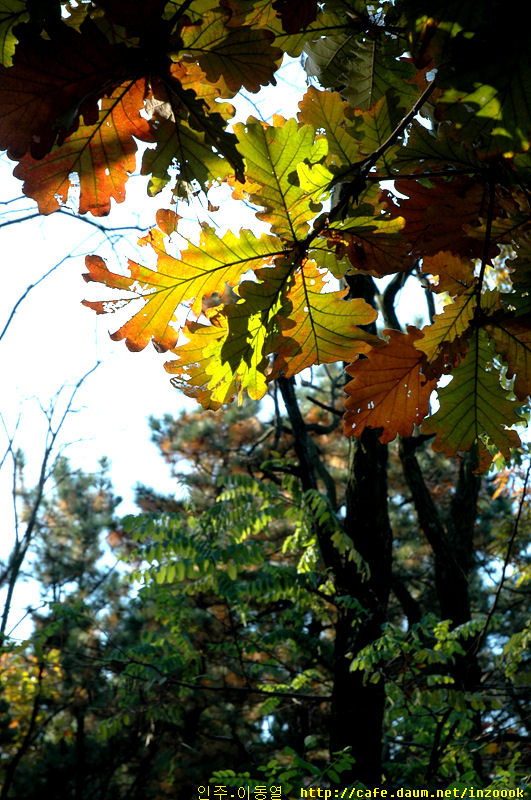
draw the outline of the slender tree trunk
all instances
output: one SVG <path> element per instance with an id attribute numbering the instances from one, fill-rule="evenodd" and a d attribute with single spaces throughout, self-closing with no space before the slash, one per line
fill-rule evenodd
<path id="1" fill-rule="evenodd" d="M 351 658 L 380 637 L 387 613 L 387 605 L 391 584 L 392 533 L 387 512 L 387 448 L 378 441 L 378 431 L 367 430 L 352 443 L 347 490 L 347 510 L 345 530 L 368 569 L 366 576 L 350 561 L 348 570 L 339 577 L 338 593 L 348 597 L 347 604 L 340 610 L 336 626 L 332 712 L 330 739 L 332 752 L 350 747 L 355 763 L 349 774 L 343 774 L 342 779 L 346 782 L 360 781 L 368 786 L 381 785 L 383 733 L 383 720 L 385 701 L 385 686 L 382 679 L 377 683 L 367 683 L 362 672 L 350 670 Z"/>
<path id="2" fill-rule="evenodd" d="M 82 708 L 78 708 L 75 713 L 76 723 L 76 740 L 75 744 L 76 750 L 76 763 L 75 786 L 75 800 L 83 800 L 84 795 L 85 777 L 85 710 Z"/>

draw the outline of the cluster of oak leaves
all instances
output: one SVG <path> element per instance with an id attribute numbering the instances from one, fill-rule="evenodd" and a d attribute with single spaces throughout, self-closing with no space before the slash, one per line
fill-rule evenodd
<path id="1" fill-rule="evenodd" d="M 113 200 L 124 201 L 127 177 L 135 170 L 137 141 L 152 144 L 144 153 L 141 171 L 150 176 L 149 193 L 156 194 L 172 179 L 175 199 L 226 182 L 236 198 L 252 204 L 270 232 L 257 236 L 249 229 L 221 235 L 204 223 L 198 245 L 188 242 L 177 252 L 179 217 L 174 211 L 159 210 L 156 225 L 140 242 L 157 253 L 155 269 L 129 261 L 127 274 L 112 273 L 98 255 L 88 257 L 86 278 L 122 292 L 119 298 L 84 304 L 104 314 L 141 298 L 142 308 L 111 336 L 136 352 L 152 341 L 159 351 L 171 351 L 174 358 L 165 365 L 175 384 L 207 408 L 217 408 L 245 391 L 259 399 L 273 378 L 293 376 L 314 363 L 348 362 L 345 433 L 358 436 L 366 426 L 381 429 L 381 442 L 412 434 L 414 424 L 436 435 L 434 446 L 450 455 L 478 444 L 483 470 L 499 452 L 507 459 L 520 440 L 512 425 L 523 423 L 521 407 L 531 389 L 528 366 L 531 349 L 528 199 L 520 184 L 521 161 L 529 145 L 512 110 L 519 101 L 508 89 L 441 68 L 467 43 L 443 18 L 410 17 L 407 2 L 393 4 L 393 34 L 383 10 L 375 18 L 364 2 L 289 3 L 282 0 L 188 0 L 184 2 L 105 0 L 93 3 L 43 4 L 4 0 L 0 10 L 0 145 L 17 164 L 14 173 L 45 215 L 67 202 L 73 180 L 79 187 L 79 212 L 106 215 Z M 354 273 L 380 277 L 412 271 L 447 303 L 429 326 L 376 333 L 377 310 L 363 299 L 329 289 Z M 297 118 L 266 123 L 253 118 L 227 129 L 233 108 L 227 101 L 243 88 L 253 93 L 272 81 L 285 53 L 298 57 L 304 50 L 309 71 L 319 77 L 300 100 Z M 454 377 L 439 393 L 439 410 L 430 417 L 429 396 L 445 373 Z M 383 179 L 394 179 L 398 195 L 379 188 Z M 433 121 L 427 128 L 415 115 L 419 110 Z"/>

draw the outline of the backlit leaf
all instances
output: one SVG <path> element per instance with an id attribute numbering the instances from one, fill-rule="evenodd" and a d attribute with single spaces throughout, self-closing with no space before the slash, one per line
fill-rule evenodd
<path id="1" fill-rule="evenodd" d="M 344 222 L 335 222 L 327 227 L 324 232 L 329 247 L 334 248 L 337 256 L 347 255 L 351 265 L 357 269 L 379 277 L 396 272 L 410 269 L 412 262 L 409 245 L 403 233 L 405 221 L 402 217 L 393 215 L 377 202 L 369 203 L 358 205 L 355 215 L 348 217 Z M 373 199 L 372 193 L 368 196 Z"/>
<path id="2" fill-rule="evenodd" d="M 275 117 L 273 125 L 268 125 L 250 117 L 245 127 L 241 122 L 233 127 L 239 142 L 238 149 L 244 157 L 246 166 L 246 182 L 242 188 L 237 187 L 233 195 L 237 198 L 246 195 L 255 204 L 264 208 L 256 217 L 271 224 L 272 232 L 294 242 L 305 238 L 309 228 L 308 222 L 319 212 L 320 207 L 315 201 L 313 189 L 305 190 L 299 185 L 297 166 L 306 161 L 310 166 L 319 162 L 327 153 L 326 139 L 315 139 L 314 130 L 309 126 L 298 127 L 295 119 L 285 120 L 281 117 Z"/>
<path id="3" fill-rule="evenodd" d="M 453 296 L 460 295 L 467 291 L 472 285 L 474 281 L 474 263 L 468 259 L 464 259 L 447 251 L 443 251 L 431 256 L 424 256 L 422 264 L 423 272 L 438 276 L 438 280 L 437 284 L 430 282 L 430 287 L 436 292 L 447 292 Z"/>
<path id="4" fill-rule="evenodd" d="M 171 351 L 179 358 L 166 365 L 166 369 L 177 377 L 180 386 L 186 386 L 186 393 L 197 398 L 205 408 L 216 408 L 236 396 L 241 400 L 243 390 L 247 391 L 252 398 L 259 399 L 265 394 L 267 383 L 268 360 L 267 355 L 272 349 L 278 327 L 277 313 L 280 307 L 283 289 L 290 279 L 291 268 L 289 260 L 285 260 L 275 268 L 257 270 L 258 281 L 244 281 L 239 288 L 241 299 L 236 303 L 226 306 L 221 314 L 213 308 L 210 313 L 211 325 L 190 324 L 184 332 L 190 342 Z"/>
<path id="5" fill-rule="evenodd" d="M 507 427 L 519 421 L 516 411 L 516 406 L 500 383 L 499 370 L 493 364 L 495 353 L 484 331 L 477 330 L 470 340 L 467 354 L 453 372 L 453 377 L 449 385 L 439 390 L 440 409 L 424 423 L 421 429 L 426 433 L 437 433 L 433 448 L 454 456 L 457 452 L 470 450 L 474 444 L 483 445 L 480 450 L 485 457 L 485 442 L 493 445 L 508 459 L 510 447 L 519 447 L 520 441 L 517 433 Z M 486 466 L 484 456 L 481 463 Z"/>
<path id="6" fill-rule="evenodd" d="M 247 27 L 228 29 L 225 24 L 225 17 L 224 13 L 207 12 L 203 17 L 200 25 L 194 24 L 184 28 L 181 33 L 183 41 L 182 57 L 198 62 L 209 80 L 214 83 L 221 77 L 232 94 L 243 88 L 256 93 L 261 86 L 274 82 L 273 76 L 280 63 L 282 51 L 272 45 L 273 35 L 269 31 Z"/>
<path id="7" fill-rule="evenodd" d="M 7 149 L 10 157 L 17 159 L 29 151 L 34 158 L 41 158 L 49 152 L 56 141 L 61 144 L 68 135 L 75 131 L 82 114 L 85 126 L 95 123 L 99 115 L 97 99 L 113 85 L 121 85 L 131 68 L 132 56 L 127 47 L 110 45 L 91 20 L 87 19 L 82 25 L 82 34 L 62 24 L 52 42 L 27 29 L 16 50 L 12 66 L 8 68 L 0 66 L 0 149 Z"/>
<path id="8" fill-rule="evenodd" d="M 269 367 L 269 360 L 267 356 L 275 350 L 280 328 L 278 313 L 282 305 L 284 295 L 292 281 L 292 262 L 288 258 L 277 260 L 276 267 L 260 269 L 256 273 L 258 281 L 244 281 L 238 288 L 241 300 L 224 308 L 228 319 L 228 335 L 221 351 L 220 363 L 216 368 L 222 375 L 227 363 L 238 376 L 240 393 L 245 388 L 253 399 L 260 399 L 265 393 L 267 385 L 266 373 Z"/>
<path id="9" fill-rule="evenodd" d="M 128 264 L 130 276 L 121 276 L 110 272 L 101 257 L 87 256 L 86 263 L 90 273 L 84 275 L 85 280 L 100 282 L 112 288 L 130 289 L 135 295 L 121 300 L 101 301 L 84 301 L 84 304 L 103 314 L 115 310 L 137 298 L 144 302 L 143 308 L 110 337 L 116 340 L 125 339 L 127 347 L 134 351 L 142 350 L 152 338 L 160 351 L 172 348 L 177 343 L 179 326 L 174 317 L 180 304 L 197 314 L 201 313 L 202 298 L 217 292 L 222 293 L 226 283 L 232 286 L 238 282 L 242 274 L 250 268 L 260 266 L 278 252 L 278 243 L 274 237 L 263 235 L 258 239 L 249 231 L 241 231 L 239 238 L 229 231 L 221 240 L 213 228 L 204 224 L 199 245 L 189 243 L 188 248 L 175 257 L 166 252 L 163 232 L 156 227 L 141 243 L 148 243 L 157 254 L 157 269 L 153 270 L 132 261 Z"/>
<path id="10" fill-rule="evenodd" d="M 433 324 L 425 326 L 422 330 L 422 338 L 415 341 L 414 346 L 426 355 L 428 362 L 432 361 L 440 352 L 440 349 L 444 343 L 452 343 L 467 331 L 476 311 L 477 299 L 475 292 L 469 292 L 459 297 L 452 303 L 446 305 L 443 311 L 435 317 Z"/>
<path id="11" fill-rule="evenodd" d="M 415 68 L 402 57 L 401 44 L 396 37 L 386 36 L 370 38 L 353 34 L 352 29 L 346 28 L 342 31 L 334 32 L 304 48 L 308 55 L 305 66 L 310 75 L 315 75 L 323 86 L 340 90 L 343 96 L 351 105 L 362 110 L 368 110 L 393 88 L 399 90 L 399 99 L 392 111 L 392 126 L 401 118 L 405 106 L 413 105 L 418 94 L 417 87 L 409 83 L 415 75 Z"/>
<path id="12" fill-rule="evenodd" d="M 170 68 L 172 81 L 151 82 L 156 94 L 146 102 L 148 112 L 152 115 L 151 123 L 157 147 L 145 151 L 142 163 L 142 174 L 151 174 L 148 191 L 151 196 L 161 191 L 170 180 L 169 169 L 175 166 L 178 174 L 174 194 L 181 196 L 187 196 L 190 185 L 197 182 L 205 191 L 214 181 L 221 181 L 235 171 L 240 175 L 243 171 L 243 163 L 237 150 L 235 137 L 225 131 L 225 121 L 235 110 L 228 104 L 215 102 L 222 94 L 223 85 L 208 83 L 204 73 L 198 65 L 176 62 Z"/>
<path id="13" fill-rule="evenodd" d="M 274 375 L 282 374 L 287 377 L 294 375 L 313 364 L 352 360 L 359 353 L 366 353 L 382 341 L 357 326 L 373 323 L 377 316 L 376 310 L 361 298 L 345 300 L 348 290 L 323 293 L 324 284 L 322 275 L 312 262 L 307 262 L 295 276 L 294 280 L 286 294 L 284 305 L 279 314 L 282 336 L 276 347 L 277 357 L 274 364 Z"/>
<path id="14" fill-rule="evenodd" d="M 111 97 L 103 99 L 97 124 L 89 126 L 82 125 L 60 145 L 56 145 L 44 158 L 37 160 L 28 155 L 24 156 L 14 171 L 14 175 L 24 181 L 23 192 L 38 202 L 40 213 L 47 214 L 51 213 L 67 200 L 69 191 L 72 186 L 72 173 L 77 174 L 80 187 L 79 214 L 90 212 L 97 216 L 109 214 L 112 197 L 117 203 L 125 200 L 125 184 L 129 175 L 135 171 L 137 145 L 134 138 L 151 142 L 152 135 L 148 121 L 140 116 L 146 89 L 144 79 L 132 84 L 128 83 L 116 88 Z"/>
<path id="15" fill-rule="evenodd" d="M 514 391 L 515 395 L 521 400 L 525 400 L 527 396 L 531 394 L 531 331 L 529 326 L 522 318 L 513 318 L 509 315 L 504 316 L 495 316 L 494 324 L 486 326 L 487 333 L 494 340 L 496 351 L 501 354 L 508 365 L 507 377 L 511 378 L 515 374 Z"/>
<path id="16" fill-rule="evenodd" d="M 310 86 L 299 104 L 298 118 L 302 123 L 310 125 L 317 131 L 325 130 L 330 155 L 335 158 L 335 163 L 346 165 L 356 162 L 359 158 L 359 143 L 352 135 L 353 127 L 352 123 L 353 109 L 337 92 L 318 90 L 315 86 Z"/>
<path id="17" fill-rule="evenodd" d="M 428 380 L 421 372 L 422 356 L 414 345 L 421 334 L 415 327 L 409 327 L 407 334 L 392 330 L 383 331 L 390 336 L 387 346 L 372 349 L 366 358 L 357 360 L 345 369 L 354 378 L 344 387 L 348 397 L 345 403 L 344 430 L 346 435 L 359 437 L 366 427 L 381 428 L 380 440 L 385 443 L 391 441 L 398 434 L 405 436 L 411 435 L 414 424 L 419 424 L 429 412 L 429 397 L 436 385 L 437 380 Z"/>
<path id="18" fill-rule="evenodd" d="M 8 67 L 12 65 L 12 59 L 17 42 L 17 38 L 13 32 L 13 27 L 28 18 L 27 8 L 26 3 L 21 0 L 0 0 L 0 64 Z"/>
<path id="19" fill-rule="evenodd" d="M 404 236 L 408 239 L 413 255 L 434 255 L 441 251 L 449 251 L 457 255 L 479 259 L 483 253 L 484 236 L 472 236 L 468 229 L 480 223 L 480 219 L 487 215 L 487 196 L 485 187 L 473 179 L 465 176 L 459 176 L 449 181 L 435 177 L 430 179 L 431 185 L 425 185 L 413 180 L 398 179 L 395 183 L 396 190 L 407 197 L 406 199 L 398 198 L 389 193 L 385 204 L 390 212 L 401 215 L 405 220 Z M 492 242 L 489 255 L 495 255 L 498 249 Z"/>
<path id="20" fill-rule="evenodd" d="M 208 325 L 194 322 L 187 325 L 183 332 L 188 341 L 171 351 L 178 358 L 166 363 L 165 368 L 173 376 L 171 381 L 174 386 L 199 402 L 203 408 L 216 410 L 223 404 L 231 401 L 237 393 L 237 377 L 229 365 L 223 377 L 218 374 L 214 383 L 211 367 L 219 357 L 220 349 L 227 336 L 227 320 L 218 312 L 214 312 Z"/>
<path id="21" fill-rule="evenodd" d="M 415 347 L 425 353 L 428 362 L 423 369 L 424 373 L 429 377 L 437 377 L 448 371 L 460 361 L 467 349 L 467 340 L 476 328 L 474 324 L 476 315 L 490 313 L 499 305 L 499 295 L 497 291 L 488 290 L 481 295 L 479 310 L 476 289 L 472 288 L 464 294 L 456 298 L 454 302 L 447 305 L 441 314 L 436 316 L 433 324 L 426 326 L 422 329 L 423 338 L 415 342 Z"/>

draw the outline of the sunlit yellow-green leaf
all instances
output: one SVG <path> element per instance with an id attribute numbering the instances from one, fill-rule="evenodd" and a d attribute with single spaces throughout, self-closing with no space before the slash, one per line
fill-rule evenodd
<path id="1" fill-rule="evenodd" d="M 0 63 L 7 67 L 12 65 L 12 59 L 15 49 L 17 43 L 17 39 L 13 31 L 14 26 L 20 23 L 28 18 L 27 4 L 21 0 L 0 0 Z"/>
<path id="2" fill-rule="evenodd" d="M 279 314 L 282 335 L 276 347 L 277 356 L 274 365 L 274 375 L 282 374 L 287 377 L 296 374 L 312 364 L 329 363 L 337 361 L 351 361 L 360 353 L 365 353 L 382 341 L 358 327 L 374 322 L 377 316 L 376 310 L 361 298 L 346 300 L 347 290 L 322 293 L 325 287 L 322 275 L 313 262 L 307 262 L 296 274 L 286 294 L 283 306 Z"/>
<path id="3" fill-rule="evenodd" d="M 519 447 L 520 441 L 518 434 L 509 427 L 521 420 L 516 411 L 517 405 L 500 382 L 499 367 L 492 361 L 497 357 L 484 331 L 478 329 L 470 339 L 467 354 L 453 372 L 453 377 L 449 385 L 439 390 L 440 409 L 424 423 L 422 428 L 425 433 L 436 433 L 434 448 L 449 455 L 470 450 L 476 443 L 485 452 L 484 444 L 492 444 L 508 459 L 510 447 Z"/>
<path id="4" fill-rule="evenodd" d="M 234 194 L 237 198 L 247 196 L 256 206 L 261 206 L 264 210 L 257 213 L 258 218 L 271 224 L 272 232 L 292 242 L 299 241 L 305 237 L 309 229 L 309 221 L 321 210 L 315 195 L 315 185 L 305 189 L 301 187 L 297 170 L 303 161 L 310 166 L 318 163 L 327 155 L 327 142 L 323 137 L 315 138 L 314 129 L 307 125 L 299 127 L 294 119 L 286 120 L 281 117 L 275 117 L 272 126 L 250 117 L 245 127 L 241 122 L 233 127 L 240 142 L 238 148 L 245 160 L 246 170 L 246 182 L 242 187 L 236 186 Z"/>
<path id="5" fill-rule="evenodd" d="M 141 298 L 145 305 L 112 335 L 113 340 L 125 339 L 129 350 L 142 350 L 152 338 L 161 350 L 173 348 L 177 342 L 178 332 L 175 316 L 178 306 L 184 302 L 196 315 L 201 312 L 203 298 L 217 292 L 222 293 L 226 284 L 233 286 L 248 269 L 261 266 L 278 253 L 278 240 L 265 234 L 258 238 L 250 231 L 242 230 L 239 237 L 229 231 L 220 239 L 213 228 L 204 224 L 198 246 L 192 243 L 180 255 L 174 256 L 167 253 L 163 230 L 155 227 L 140 243 L 150 245 L 157 255 L 156 271 L 129 260 L 129 276 L 119 276 L 109 272 L 103 260 L 97 256 L 87 257 L 88 272 L 84 280 L 103 283 L 113 288 L 125 288 L 135 293 L 133 297 L 105 302 L 84 301 L 86 305 L 101 313 L 112 311 L 135 299 Z"/>

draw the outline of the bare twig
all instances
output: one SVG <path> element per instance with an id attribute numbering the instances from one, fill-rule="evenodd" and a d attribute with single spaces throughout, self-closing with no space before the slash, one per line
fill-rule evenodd
<path id="1" fill-rule="evenodd" d="M 8 561 L 7 572 L 8 581 L 7 590 L 0 626 L 0 643 L 5 636 L 14 590 L 25 558 L 33 538 L 37 525 L 38 513 L 44 494 L 45 486 L 51 472 L 50 463 L 58 436 L 67 417 L 73 411 L 72 406 L 77 393 L 85 381 L 97 368 L 100 362 L 98 362 L 79 379 L 73 388 L 63 413 L 55 425 L 53 419 L 61 389 L 48 409 L 42 409 L 48 422 L 45 440 L 44 452 L 42 458 L 40 472 L 31 509 L 23 536 L 17 537 Z M 15 514 L 17 516 L 16 501 L 16 474 L 18 467 L 18 460 L 11 441 L 10 450 L 13 461 L 14 477 L 13 495 L 15 506 Z M 18 517 L 16 516 L 16 523 L 18 528 Z"/>
<path id="2" fill-rule="evenodd" d="M 506 577 L 506 573 L 509 563 L 513 546 L 517 536 L 519 523 L 524 505 L 527 487 L 531 470 L 531 462 L 530 460 L 526 473 L 522 489 L 522 493 L 511 536 L 509 540 L 502 570 L 501 577 L 496 590 L 493 601 L 486 618 L 485 623 L 480 633 L 475 641 L 474 651 L 478 652 L 486 636 L 493 616 L 496 610 Z"/>

